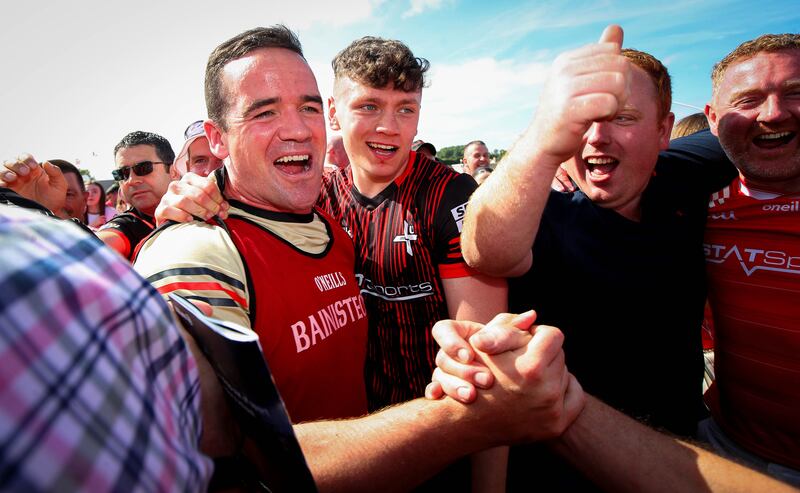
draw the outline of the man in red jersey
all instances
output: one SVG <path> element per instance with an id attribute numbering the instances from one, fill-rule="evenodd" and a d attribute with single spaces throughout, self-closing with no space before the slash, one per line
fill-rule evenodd
<path id="1" fill-rule="evenodd" d="M 206 71 L 206 97 L 210 119 L 205 122 L 205 132 L 215 156 L 228 162 L 213 175 L 231 207 L 227 220 L 209 223 L 197 221 L 164 227 L 145 241 L 134 265 L 164 296 L 173 292 L 211 304 L 215 317 L 251 327 L 257 334 L 293 421 L 356 416 L 366 413 L 363 371 L 367 325 L 366 312 L 352 268 L 354 261 L 352 242 L 326 215 L 314 208 L 322 172 L 325 129 L 322 102 L 315 79 L 304 58 L 299 42 L 292 32 L 281 26 L 249 30 L 223 43 L 210 55 Z"/>
<path id="2" fill-rule="evenodd" d="M 712 73 L 713 95 L 705 110 L 712 130 L 739 171 L 739 176 L 727 187 L 711 196 L 705 243 L 710 298 L 715 320 L 715 380 L 706 396 L 713 417 L 701 424 L 701 433 L 721 453 L 735 457 L 794 485 L 800 485 L 800 350 L 800 310 L 796 307 L 800 289 L 800 35 L 796 34 L 765 35 L 740 45 L 716 65 Z"/>

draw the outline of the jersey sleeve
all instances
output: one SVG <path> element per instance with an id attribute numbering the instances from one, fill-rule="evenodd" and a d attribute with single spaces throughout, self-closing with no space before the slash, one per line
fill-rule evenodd
<path id="1" fill-rule="evenodd" d="M 104 224 L 98 231 L 110 232 L 120 237 L 127 246 L 124 256 L 130 259 L 134 249 L 142 239 L 152 232 L 151 227 L 139 219 L 135 215 L 128 213 L 123 213 L 116 216 Z"/>
<path id="2" fill-rule="evenodd" d="M 657 174 L 669 179 L 682 182 L 689 188 L 693 188 L 707 195 L 719 190 L 729 184 L 737 175 L 736 169 L 728 158 L 721 146 L 718 139 L 707 129 L 694 134 L 671 141 L 670 146 L 667 150 L 660 153 L 656 169 Z"/>
<path id="3" fill-rule="evenodd" d="M 213 309 L 212 317 L 232 322 L 251 328 L 249 315 L 250 299 L 245 268 L 240 256 L 229 236 L 221 227 L 195 221 L 189 223 L 175 224 L 157 232 L 143 243 L 133 267 L 166 298 L 169 293 L 176 293 L 189 299 L 207 302 Z"/>
<path id="4" fill-rule="evenodd" d="M 460 237 L 466 212 L 466 208 L 470 195 L 477 189 L 477 184 L 471 176 L 462 173 L 447 184 L 434 216 L 435 236 L 435 244 L 434 259 L 438 266 L 440 277 L 444 279 L 451 278 L 467 277 L 477 273 L 467 265 L 462 256 Z"/>

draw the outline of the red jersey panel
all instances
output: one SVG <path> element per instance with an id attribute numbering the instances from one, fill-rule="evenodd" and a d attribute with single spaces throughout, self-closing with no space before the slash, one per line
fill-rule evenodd
<path id="1" fill-rule="evenodd" d="M 250 313 L 256 312 L 253 327 L 259 336 L 261 345 L 293 423 L 316 420 L 359 416 L 366 413 L 366 394 L 363 374 L 367 332 L 366 310 L 353 272 L 354 254 L 351 239 L 323 214 L 331 239 L 326 251 L 318 255 L 304 252 L 285 240 L 244 218 L 231 216 L 226 222 L 232 238 L 248 269 L 251 298 Z"/>
<path id="2" fill-rule="evenodd" d="M 713 307 L 715 327 L 715 382 L 706 396 L 713 415 L 725 432 L 746 448 L 769 460 L 800 469 L 800 196 L 778 196 L 749 190 L 737 179 L 729 186 L 711 197 L 705 242 L 706 263 L 709 276 L 709 298 Z"/>
<path id="3" fill-rule="evenodd" d="M 429 331 L 437 320 L 449 317 L 441 280 L 472 275 L 461 254 L 460 233 L 467 200 L 477 185 L 470 176 L 459 173 L 412 151 L 406 171 L 376 197 L 364 197 L 354 186 L 350 167 L 328 175 L 324 178 L 320 204 L 352 237 L 356 250 L 356 275 L 367 306 L 370 327 L 366 371 L 370 410 L 422 396 L 435 366 L 435 354 L 439 350 Z"/>

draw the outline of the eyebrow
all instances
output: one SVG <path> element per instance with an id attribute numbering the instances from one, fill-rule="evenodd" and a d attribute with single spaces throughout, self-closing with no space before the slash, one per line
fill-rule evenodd
<path id="1" fill-rule="evenodd" d="M 251 103 L 246 109 L 244 113 L 246 115 L 248 115 L 255 110 L 261 107 L 275 104 L 281 102 L 282 98 L 278 97 L 273 97 L 269 98 L 265 98 L 256 100 Z M 323 103 L 321 96 L 317 95 L 305 95 L 300 98 L 304 102 L 311 102 L 316 103 L 322 105 Z"/>

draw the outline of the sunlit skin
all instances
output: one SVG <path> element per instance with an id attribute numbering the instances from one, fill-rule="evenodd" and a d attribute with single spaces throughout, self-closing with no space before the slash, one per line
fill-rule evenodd
<path id="1" fill-rule="evenodd" d="M 82 221 L 84 220 L 87 207 L 85 193 L 81 187 L 81 179 L 74 173 L 68 172 L 63 174 L 67 184 L 67 188 L 66 197 L 64 205 L 64 211 L 69 217 L 76 218 Z"/>
<path id="2" fill-rule="evenodd" d="M 188 154 L 187 167 L 189 171 L 202 176 L 207 176 L 223 165 L 223 161 L 215 156 L 211 151 L 207 137 L 201 136 L 194 140 L 189 147 Z"/>
<path id="3" fill-rule="evenodd" d="M 406 170 L 410 151 L 417 130 L 421 105 L 421 91 L 409 92 L 394 89 L 392 85 L 382 88 L 373 88 L 359 83 L 347 77 L 340 77 L 334 83 L 334 95 L 329 101 L 329 115 L 332 130 L 341 130 L 345 149 L 350 160 L 355 185 L 362 194 L 371 197 L 377 195 Z"/>
<path id="4" fill-rule="evenodd" d="M 229 96 L 229 108 L 225 118 L 226 130 L 218 122 L 206 121 L 205 128 L 213 152 L 220 159 L 231 158 L 227 168 L 230 177 L 230 187 L 225 190 L 229 197 L 264 209 L 283 212 L 308 213 L 318 198 L 321 182 L 326 141 L 323 107 L 316 80 L 307 63 L 300 55 L 282 48 L 266 48 L 257 50 L 227 64 L 223 70 L 223 82 Z"/>
<path id="5" fill-rule="evenodd" d="M 488 166 L 490 161 L 489 149 L 484 145 L 479 143 L 475 143 L 468 146 L 464 149 L 464 156 L 462 160 L 464 172 L 471 174 L 479 167 L 484 166 Z"/>
<path id="6" fill-rule="evenodd" d="M 731 64 L 724 73 L 706 110 L 712 132 L 719 137 L 721 145 L 739 170 L 741 176 L 750 187 L 780 193 L 800 193 L 800 48 L 771 53 L 763 53 Z"/>
<path id="7" fill-rule="evenodd" d="M 158 204 L 165 192 L 172 178 L 165 164 L 154 164 L 152 173 L 140 177 L 131 171 L 129 178 L 120 182 L 120 187 L 128 203 L 143 213 L 149 215 L 153 215 Z M 147 161 L 157 162 L 162 161 L 158 156 L 154 147 L 150 145 L 137 145 L 132 147 L 120 148 L 115 155 L 115 162 L 118 168 L 132 166 L 140 162 Z"/>
<path id="8" fill-rule="evenodd" d="M 590 199 L 602 207 L 612 209 L 630 220 L 638 221 L 641 215 L 640 204 L 642 194 L 650 180 L 660 151 L 667 148 L 674 118 L 672 112 L 660 119 L 655 85 L 649 75 L 640 68 L 633 65 L 631 73 L 630 95 L 621 111 L 610 121 L 593 123 L 583 138 L 583 144 L 578 153 L 564 165 L 570 176 Z"/>

